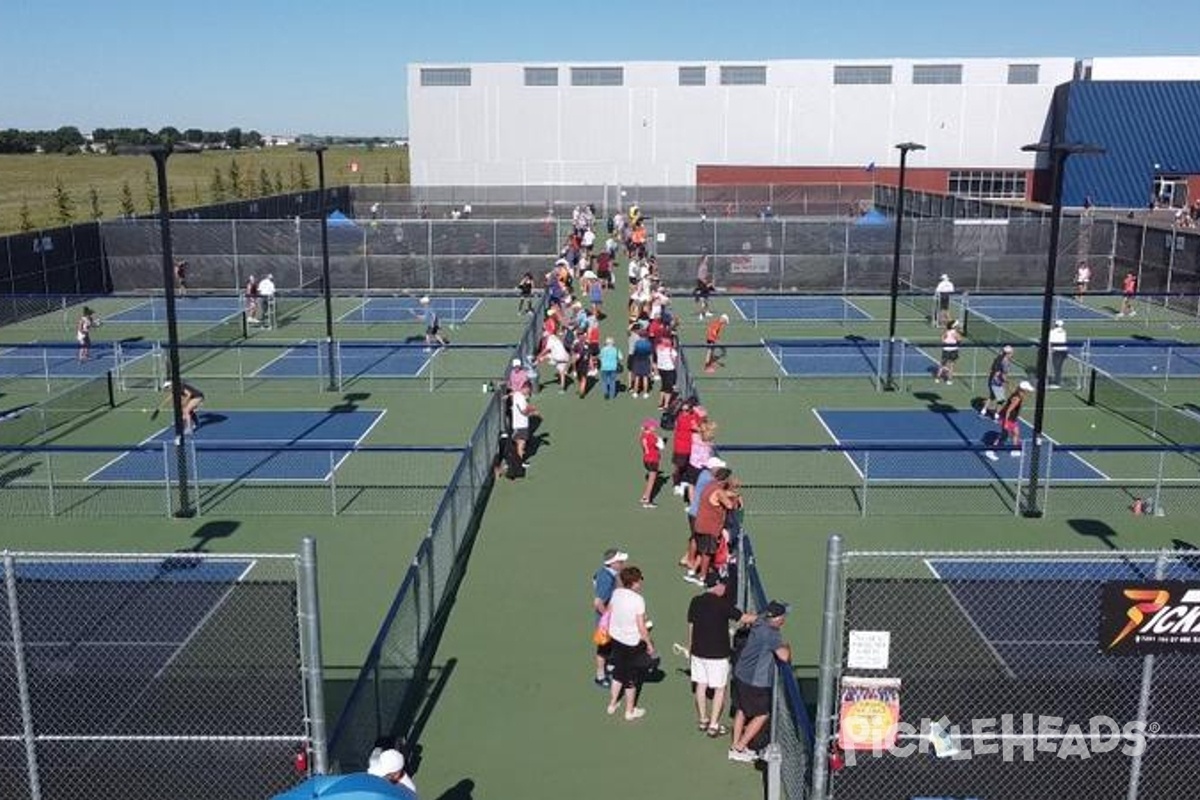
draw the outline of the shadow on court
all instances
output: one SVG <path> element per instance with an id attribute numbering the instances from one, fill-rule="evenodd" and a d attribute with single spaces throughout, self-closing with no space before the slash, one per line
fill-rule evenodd
<path id="1" fill-rule="evenodd" d="M 208 546 L 210 542 L 227 538 L 233 535 L 240 526 L 240 522 L 229 520 L 219 520 L 205 523 L 193 533 L 191 538 L 196 541 L 191 547 L 179 549 L 175 552 L 182 552 L 203 553 L 208 552 Z"/>
<path id="2" fill-rule="evenodd" d="M 344 394 L 341 402 L 330 407 L 330 413 L 349 413 L 358 410 L 359 404 L 366 401 L 371 397 L 370 393 L 357 392 Z"/>
<path id="3" fill-rule="evenodd" d="M 927 404 L 928 410 L 935 413 L 946 414 L 956 413 L 959 410 L 957 406 L 949 404 L 943 401 L 942 397 L 939 393 L 924 391 L 913 393 L 914 398 Z"/>
<path id="4" fill-rule="evenodd" d="M 1067 524 L 1078 535 L 1097 540 L 1107 548 L 1111 550 L 1120 550 L 1119 546 L 1114 540 L 1119 534 L 1109 525 L 1102 521 L 1094 519 L 1070 519 Z"/>

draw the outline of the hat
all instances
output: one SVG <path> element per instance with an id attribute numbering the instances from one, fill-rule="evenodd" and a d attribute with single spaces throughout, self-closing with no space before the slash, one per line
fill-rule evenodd
<path id="1" fill-rule="evenodd" d="M 949 278 L 948 274 L 941 274 L 939 279 L 944 281 L 949 280 Z"/>
<path id="2" fill-rule="evenodd" d="M 429 296 L 422 296 L 419 301 L 420 304 L 425 305 L 429 304 L 430 300 Z"/>
<path id="3" fill-rule="evenodd" d="M 568 266 L 569 262 L 564 258 L 559 258 L 554 262 L 555 266 Z"/>
<path id="4" fill-rule="evenodd" d="M 720 316 L 721 321 L 728 323 L 729 319 L 728 315 L 723 313 Z"/>
<path id="5" fill-rule="evenodd" d="M 161 388 L 164 390 L 171 388 L 172 384 L 173 383 L 169 380 L 165 380 L 167 381 L 164 381 Z"/>
<path id="6" fill-rule="evenodd" d="M 377 759 L 372 759 L 368 767 L 368 773 L 377 777 L 383 777 L 395 773 L 403 771 L 405 766 L 404 756 L 396 749 L 388 749 L 380 752 Z"/>
<path id="7" fill-rule="evenodd" d="M 518 368 L 522 366 L 522 361 L 518 358 L 514 358 L 511 362 L 511 367 Z"/>
<path id="8" fill-rule="evenodd" d="M 1035 387 L 1028 381 L 1021 381 L 1019 384 L 1019 389 L 1026 392 L 1035 391 Z"/>
<path id="9" fill-rule="evenodd" d="M 693 411 L 697 417 L 706 418 L 708 415 L 707 411 L 705 407 L 701 405 L 694 405 Z"/>
<path id="10" fill-rule="evenodd" d="M 1005 345 L 1002 349 L 1003 353 L 1010 354 L 1014 352 L 1012 345 Z"/>
<path id="11" fill-rule="evenodd" d="M 727 463 L 719 457 L 711 456 L 705 463 L 705 468 L 711 471 L 724 468 L 727 468 Z"/>
<path id="12" fill-rule="evenodd" d="M 585 270 L 582 276 L 583 278 L 593 280 L 597 279 L 597 274 L 593 270 L 589 269 Z"/>
<path id="13" fill-rule="evenodd" d="M 1060 319 L 1054 321 L 1054 327 L 1059 328 L 1060 328 L 1064 327 L 1064 321 Z"/>
<path id="14" fill-rule="evenodd" d="M 654 428 L 658 426 L 658 420 L 648 417 L 642 420 L 641 426 L 643 429 L 650 428 Z"/>
<path id="15" fill-rule="evenodd" d="M 604 552 L 604 557 L 603 564 L 607 566 L 619 561 L 626 561 L 629 557 L 627 553 L 617 548 L 610 548 Z"/>
<path id="16" fill-rule="evenodd" d="M 766 619 L 771 619 L 785 616 L 788 612 L 789 608 L 788 604 L 773 600 L 768 604 L 764 610 L 763 615 Z"/>

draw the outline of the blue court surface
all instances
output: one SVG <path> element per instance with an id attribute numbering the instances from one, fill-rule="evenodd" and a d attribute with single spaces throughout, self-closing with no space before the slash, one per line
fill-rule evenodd
<path id="1" fill-rule="evenodd" d="M 975 559 L 966 555 L 925 560 L 928 570 L 938 579 L 1001 667 L 1011 676 L 1044 675 L 1048 665 L 1070 663 L 1073 668 L 1124 676 L 1127 682 L 1141 672 L 1128 670 L 1127 660 L 1103 653 L 1097 638 L 1101 616 L 1100 589 L 1108 581 L 1141 582 L 1157 580 L 1154 559 L 1134 554 L 1121 559 L 1078 556 L 1039 558 L 1014 556 L 1003 560 Z M 1182 557 L 1169 559 L 1161 579 L 1195 582 L 1200 577 L 1195 558 Z M 1141 658 L 1133 657 L 1136 666 Z"/>
<path id="2" fill-rule="evenodd" d="M 878 340 L 814 339 L 783 340 L 779 339 L 764 339 L 762 343 L 784 374 L 789 376 L 828 377 L 865 375 L 879 375 L 885 373 L 888 354 L 888 342 Z M 930 375 L 938 365 L 936 361 L 919 348 L 897 341 L 894 347 L 893 375 Z"/>
<path id="3" fill-rule="evenodd" d="M 119 350 L 110 343 L 93 343 L 88 360 L 81 362 L 78 357 L 79 347 L 76 343 L 18 345 L 0 348 L 0 377 L 9 378 L 62 379 L 79 379 L 97 377 L 117 368 L 117 352 L 121 354 L 121 365 L 127 365 L 150 354 L 150 349 L 143 348 L 132 354 L 127 348 Z"/>
<path id="4" fill-rule="evenodd" d="M 384 411 L 360 411 L 346 412 L 267 410 L 213 412 L 201 409 L 200 426 L 193 436 L 195 459 L 192 465 L 197 482 L 224 482 L 234 480 L 265 481 L 325 481 L 382 417 Z M 148 449 L 124 452 L 87 477 L 89 482 L 161 482 L 165 480 L 164 470 L 169 470 L 171 480 L 177 476 L 175 458 L 164 459 L 162 444 L 174 441 L 174 429 L 167 426 L 142 443 Z M 293 449 L 296 444 L 311 446 L 319 449 Z M 220 450 L 223 445 L 239 449 Z"/>
<path id="5" fill-rule="evenodd" d="M 184 296 L 176 298 L 176 317 L 179 322 L 188 323 L 217 323 L 243 312 L 242 299 L 233 296 L 221 297 L 196 297 Z M 101 321 L 112 323 L 164 323 L 166 319 L 166 304 L 164 298 L 156 297 L 147 299 L 142 302 L 118 312 L 103 316 Z"/>
<path id="6" fill-rule="evenodd" d="M 1041 321 L 1043 301 L 1040 296 L 973 295 L 963 296 L 960 302 L 969 309 L 972 316 L 980 316 L 997 321 Z M 1072 298 L 1056 296 L 1054 302 L 1054 318 L 1066 320 L 1111 320 L 1113 315 L 1078 302 Z"/>
<path id="7" fill-rule="evenodd" d="M 842 297 L 809 296 L 783 297 L 766 296 L 762 297 L 737 297 L 731 301 L 743 320 L 757 322 L 807 320 L 871 320 L 871 316 L 855 304 Z"/>
<path id="8" fill-rule="evenodd" d="M 411 296 L 402 297 L 370 297 L 337 319 L 341 322 L 378 323 L 422 323 L 421 315 L 426 307 L 419 303 L 419 297 Z M 481 299 L 476 297 L 459 297 L 431 297 L 428 308 L 432 308 L 438 316 L 443 324 L 459 324 L 467 321 L 481 303 Z"/>
<path id="9" fill-rule="evenodd" d="M 999 429 L 997 422 L 982 417 L 975 411 L 936 412 L 932 411 L 814 409 L 814 413 L 836 443 L 843 445 L 864 444 L 994 446 Z M 849 451 L 845 453 L 860 476 L 879 481 L 926 481 L 949 482 L 1010 481 L 1028 472 L 1024 457 L 1013 457 L 1007 451 L 997 451 L 998 461 L 989 460 L 982 449 L 965 451 L 946 450 L 914 451 L 893 450 Z M 1048 470 L 1049 479 L 1057 481 L 1107 481 L 1108 477 L 1074 453 L 1059 453 L 1052 450 Z M 1022 421 L 1022 440 L 1027 442 L 1032 433 L 1030 427 Z"/>
<path id="10" fill-rule="evenodd" d="M 1082 358 L 1086 363 L 1110 375 L 1132 377 L 1200 377 L 1200 345 L 1164 340 L 1125 339 L 1092 339 L 1087 342 Z"/>
<path id="11" fill-rule="evenodd" d="M 440 352 L 440 348 L 427 348 L 421 343 L 350 342 L 337 342 L 336 362 L 342 381 L 359 377 L 396 378 L 419 377 L 433 358 Z M 253 377 L 296 378 L 320 378 L 328 375 L 328 349 L 324 343 L 304 342 L 286 350 L 279 356 L 252 373 Z"/>

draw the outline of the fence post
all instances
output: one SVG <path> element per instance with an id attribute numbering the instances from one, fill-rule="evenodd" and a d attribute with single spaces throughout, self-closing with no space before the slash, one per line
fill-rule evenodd
<path id="1" fill-rule="evenodd" d="M 25 661 L 15 573 L 15 560 L 11 553 L 5 551 L 3 561 L 13 648 L 14 666 L 17 680 L 23 728 L 23 734 L 31 800 L 40 800 L 41 795 L 32 711 Z"/>
<path id="2" fill-rule="evenodd" d="M 782 800 L 782 781 L 781 777 L 782 755 L 781 749 L 778 743 L 778 728 L 782 714 L 786 712 L 781 703 L 780 679 L 778 675 L 779 665 L 775 664 L 776 675 L 772 685 L 772 698 L 770 720 L 770 735 L 769 742 L 763 753 L 763 759 L 766 763 L 767 781 L 767 789 L 766 796 L 767 800 Z"/>
<path id="3" fill-rule="evenodd" d="M 833 737 L 833 712 L 840 659 L 839 649 L 842 625 L 841 614 L 842 572 L 843 563 L 841 535 L 834 534 L 829 537 L 827 548 L 826 571 L 817 706 L 817 714 L 813 760 L 812 797 L 816 800 L 822 800 L 827 797 L 829 778 L 829 752 Z"/>
<path id="4" fill-rule="evenodd" d="M 319 606 L 316 545 L 314 537 L 305 537 L 302 541 L 300 560 L 300 615 L 301 633 L 304 644 L 304 676 L 307 689 L 310 742 L 315 773 L 326 774 L 328 769 L 326 728 Z"/>
<path id="5" fill-rule="evenodd" d="M 1146 729 L 1153 684 L 1153 674 L 1155 662 L 1155 655 L 1151 653 L 1143 656 L 1141 681 L 1136 720 L 1142 725 L 1141 731 Z M 1141 770 L 1144 751 L 1149 745 L 1144 740 L 1145 733 L 1143 731 L 1143 746 L 1136 749 L 1131 757 L 1130 772 L 1130 781 L 1127 794 L 1127 800 L 1138 800 Z M 1166 571 L 1167 552 L 1161 552 L 1156 559 L 1155 570 L 1155 580 L 1162 581 Z"/>

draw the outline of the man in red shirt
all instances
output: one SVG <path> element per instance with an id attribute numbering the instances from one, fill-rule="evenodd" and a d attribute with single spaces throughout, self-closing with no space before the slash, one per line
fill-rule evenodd
<path id="1" fill-rule="evenodd" d="M 673 436 L 672 463 L 672 473 L 673 493 L 677 496 L 684 497 L 685 491 L 684 476 L 688 466 L 691 449 L 692 435 L 699 418 L 694 410 L 698 400 L 695 396 L 685 399 L 676 418 Z"/>

